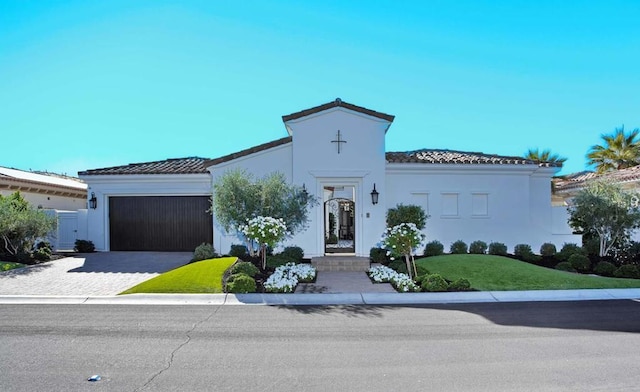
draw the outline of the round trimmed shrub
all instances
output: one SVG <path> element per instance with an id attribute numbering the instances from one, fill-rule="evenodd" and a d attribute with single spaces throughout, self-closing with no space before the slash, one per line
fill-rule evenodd
<path id="1" fill-rule="evenodd" d="M 424 291 L 433 292 L 443 292 L 447 291 L 449 286 L 447 282 L 441 275 L 437 274 L 426 275 L 426 278 L 422 280 L 421 286 Z"/>
<path id="2" fill-rule="evenodd" d="M 95 247 L 92 241 L 88 240 L 83 240 L 79 239 L 75 241 L 74 251 L 81 253 L 91 253 L 95 251 Z"/>
<path id="3" fill-rule="evenodd" d="M 432 256 L 438 256 L 444 254 L 444 247 L 442 243 L 439 241 L 435 240 L 426 244 L 423 255 L 427 257 Z"/>
<path id="4" fill-rule="evenodd" d="M 489 254 L 494 255 L 506 256 L 508 254 L 507 250 L 507 246 L 505 244 L 497 242 L 491 242 L 489 245 L 488 252 Z"/>
<path id="5" fill-rule="evenodd" d="M 568 261 L 569 257 L 575 253 L 581 253 L 586 255 L 586 253 L 581 247 L 574 243 L 564 243 L 561 249 L 556 255 L 556 259 L 560 261 Z"/>
<path id="6" fill-rule="evenodd" d="M 576 272 L 576 271 L 569 262 L 565 261 L 558 263 L 555 267 L 555 269 L 568 272 Z"/>
<path id="7" fill-rule="evenodd" d="M 599 275 L 604 276 L 610 277 L 613 276 L 616 270 L 617 269 L 615 265 L 609 262 L 605 261 L 601 261 L 594 267 L 594 272 Z"/>
<path id="8" fill-rule="evenodd" d="M 252 277 L 247 275 L 243 273 L 238 273 L 240 274 L 231 275 L 227 281 L 226 291 L 230 293 L 248 293 L 256 291 L 256 281 Z"/>
<path id="9" fill-rule="evenodd" d="M 36 249 L 33 253 L 33 258 L 38 261 L 46 261 L 50 259 L 51 255 L 51 251 L 45 248 L 40 248 L 42 249 Z"/>
<path id="10" fill-rule="evenodd" d="M 276 268 L 280 266 L 284 265 L 290 262 L 292 262 L 292 260 L 285 256 L 281 254 L 276 254 L 278 255 L 267 255 L 267 267 L 272 268 Z"/>
<path id="11" fill-rule="evenodd" d="M 636 265 L 630 264 L 626 264 L 621 266 L 614 272 L 614 276 L 618 278 L 627 278 L 640 279 L 640 271 Z"/>
<path id="12" fill-rule="evenodd" d="M 387 212 L 386 219 L 387 227 L 392 227 L 404 223 L 414 223 L 419 230 L 424 229 L 426 221 L 428 217 L 421 206 L 415 205 L 407 205 L 399 204 L 394 208 L 390 208 Z"/>
<path id="13" fill-rule="evenodd" d="M 415 281 L 417 285 L 421 286 L 423 281 L 425 281 L 425 280 L 430 273 L 428 271 L 426 272 L 420 273 L 420 271 L 418 276 L 414 278 L 414 282 Z"/>
<path id="14" fill-rule="evenodd" d="M 450 249 L 450 253 L 453 254 L 466 254 L 468 249 L 467 245 L 464 241 L 460 240 L 458 240 L 451 244 Z"/>
<path id="15" fill-rule="evenodd" d="M 398 259 L 391 261 L 387 267 L 391 268 L 397 272 L 400 273 L 408 274 L 406 263 L 403 259 Z"/>
<path id="16" fill-rule="evenodd" d="M 530 245 L 526 244 L 516 244 L 514 248 L 514 255 L 519 258 L 523 260 L 524 260 L 524 258 L 533 254 L 532 250 Z"/>
<path id="17" fill-rule="evenodd" d="M 448 291 L 468 291 L 471 289 L 471 285 L 469 281 L 468 280 L 463 278 L 459 278 L 451 283 L 448 288 Z"/>
<path id="18" fill-rule="evenodd" d="M 251 277 L 255 277 L 260 271 L 259 270 L 255 265 L 250 262 L 247 262 L 242 261 L 235 263 L 231 269 L 231 274 L 238 274 L 242 273 L 247 275 Z"/>
<path id="19" fill-rule="evenodd" d="M 246 246 L 244 245 L 238 244 L 234 244 L 230 246 L 229 256 L 237 257 L 241 259 L 246 257 L 248 255 L 248 251 Z"/>
<path id="20" fill-rule="evenodd" d="M 543 245 L 542 243 L 540 250 L 540 254 L 544 257 L 553 257 L 557 252 L 556 246 L 554 244 L 550 243 L 544 243 Z"/>
<path id="21" fill-rule="evenodd" d="M 191 261 L 193 262 L 215 258 L 216 256 L 214 249 L 212 245 L 207 243 L 203 243 L 195 248 L 194 254 Z"/>
<path id="22" fill-rule="evenodd" d="M 486 242 L 481 241 L 477 240 L 479 241 L 474 241 L 470 244 L 469 249 L 469 253 L 474 254 L 485 254 L 487 249 L 487 245 Z"/>
<path id="23" fill-rule="evenodd" d="M 386 264 L 388 260 L 386 255 L 387 251 L 386 249 L 374 247 L 370 249 L 370 258 L 373 263 L 375 263 Z"/>
<path id="24" fill-rule="evenodd" d="M 297 246 L 290 246 L 285 248 L 280 254 L 285 257 L 290 259 L 292 262 L 297 263 L 301 262 L 304 256 L 304 252 L 302 248 Z"/>
<path id="25" fill-rule="evenodd" d="M 591 263 L 590 259 L 586 256 L 579 253 L 575 253 L 569 257 L 568 261 L 574 269 L 580 272 L 584 272 L 589 271 L 591 267 Z"/>
<path id="26" fill-rule="evenodd" d="M 49 260 L 52 254 L 52 248 L 50 243 L 46 241 L 42 241 L 37 244 L 36 249 L 33 254 L 33 258 L 38 261 L 45 261 Z"/>

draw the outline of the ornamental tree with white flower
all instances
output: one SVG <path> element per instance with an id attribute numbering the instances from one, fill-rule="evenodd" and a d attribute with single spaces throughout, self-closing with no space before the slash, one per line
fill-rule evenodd
<path id="1" fill-rule="evenodd" d="M 257 243 L 260 249 L 261 261 L 261 266 L 262 270 L 266 270 L 266 251 L 267 247 L 274 247 L 287 236 L 287 228 L 283 219 L 266 216 L 258 216 L 248 220 L 246 225 L 239 226 L 239 229 L 248 239 Z"/>
<path id="2" fill-rule="evenodd" d="M 260 216 L 284 219 L 288 232 L 293 235 L 307 228 L 308 220 L 308 209 L 318 203 L 318 199 L 306 191 L 303 187 L 287 183 L 285 176 L 281 173 L 275 172 L 261 178 L 257 178 L 252 174 L 240 169 L 226 172 L 214 182 L 211 211 L 214 215 L 217 223 L 228 233 L 236 232 L 241 234 L 240 227 L 246 225 L 249 219 Z M 246 241 L 247 248 L 252 256 L 258 254 L 253 247 L 254 241 Z"/>
<path id="3" fill-rule="evenodd" d="M 414 223 L 401 223 L 391 228 L 387 228 L 381 240 L 381 247 L 387 249 L 387 254 L 393 257 L 404 257 L 409 275 L 412 280 L 417 274 L 413 254 L 416 248 L 421 245 L 425 237 Z"/>

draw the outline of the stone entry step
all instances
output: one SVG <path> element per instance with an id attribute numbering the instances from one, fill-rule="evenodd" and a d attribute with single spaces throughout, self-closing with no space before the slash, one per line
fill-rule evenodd
<path id="1" fill-rule="evenodd" d="M 366 257 L 346 256 L 325 256 L 323 257 L 314 257 L 311 261 L 312 265 L 320 272 L 365 272 L 369 270 L 370 266 L 370 259 Z"/>

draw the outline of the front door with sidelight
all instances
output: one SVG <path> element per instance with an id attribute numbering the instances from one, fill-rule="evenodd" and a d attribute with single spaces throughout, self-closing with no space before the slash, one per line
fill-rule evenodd
<path id="1" fill-rule="evenodd" d="M 355 186 L 324 186 L 324 223 L 325 253 L 355 253 L 355 220 L 356 216 L 355 205 Z"/>

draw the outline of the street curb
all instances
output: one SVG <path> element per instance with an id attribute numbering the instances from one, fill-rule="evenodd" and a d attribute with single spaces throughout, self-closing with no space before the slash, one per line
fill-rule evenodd
<path id="1" fill-rule="evenodd" d="M 434 304 L 471 303 L 525 302 L 575 301 L 640 299 L 640 289 L 583 289 L 581 290 L 542 290 L 520 291 L 459 292 L 429 293 L 368 293 L 304 294 L 264 294 L 260 293 L 240 294 L 135 294 L 115 296 L 44 296 L 8 295 L 0 296 L 0 304 L 8 305 L 17 304 L 111 305 L 274 305 L 278 306 L 341 305 L 411 305 Z"/>

